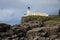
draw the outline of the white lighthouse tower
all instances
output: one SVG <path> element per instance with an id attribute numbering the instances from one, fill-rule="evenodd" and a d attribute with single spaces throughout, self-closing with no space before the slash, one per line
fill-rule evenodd
<path id="1" fill-rule="evenodd" d="M 42 16 L 48 16 L 48 14 L 46 13 L 36 12 L 32 12 L 30 11 L 30 7 L 28 7 L 26 14 L 23 16 L 29 16 L 33 15 Z"/>
<path id="2" fill-rule="evenodd" d="M 30 15 L 30 7 L 28 7 L 27 12 L 27 13 L 25 14 Z"/>

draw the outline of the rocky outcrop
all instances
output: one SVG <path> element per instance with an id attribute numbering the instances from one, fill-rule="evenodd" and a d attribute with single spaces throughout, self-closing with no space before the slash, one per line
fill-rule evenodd
<path id="1" fill-rule="evenodd" d="M 6 24 L 4 23 L 0 23 L 0 32 L 5 32 L 10 29 L 11 25 Z"/>
<path id="2" fill-rule="evenodd" d="M 21 24 L 30 22 L 34 23 L 36 20 L 37 23 L 43 21 L 43 22 L 53 19 L 51 17 L 39 16 L 29 16 L 25 17 L 23 16 L 21 20 Z"/>
<path id="3" fill-rule="evenodd" d="M 58 23 L 54 23 L 49 26 L 45 26 L 44 23 L 46 21 L 51 19 L 47 17 L 32 17 L 34 18 L 28 17 L 23 17 L 22 19 L 22 23 L 21 24 L 17 24 L 12 26 L 8 24 L 2 23 L 0 23 L 0 40 L 60 40 L 60 23 L 56 22 Z"/>
<path id="4" fill-rule="evenodd" d="M 21 22 L 21 24 L 27 25 L 34 28 L 37 27 L 41 27 L 45 26 L 44 23 L 46 21 L 51 20 L 51 18 L 49 17 L 37 16 L 28 16 L 26 17 L 22 17 Z"/>
<path id="5" fill-rule="evenodd" d="M 56 26 L 50 27 L 39 27 L 31 28 L 28 26 L 19 25 L 15 25 L 11 27 L 9 28 L 11 29 L 7 28 L 10 29 L 4 32 L 0 31 L 0 40 L 60 40 L 60 24 L 58 25 L 57 23 Z"/>
<path id="6" fill-rule="evenodd" d="M 31 30 L 27 32 L 27 39 L 30 40 L 38 40 L 36 39 L 40 40 L 54 40 L 59 38 L 59 36 L 58 32 L 59 34 L 58 29 L 60 27 L 43 27 L 39 28 L 34 28 Z M 41 38 L 42 38 L 43 39 L 41 39 Z"/>

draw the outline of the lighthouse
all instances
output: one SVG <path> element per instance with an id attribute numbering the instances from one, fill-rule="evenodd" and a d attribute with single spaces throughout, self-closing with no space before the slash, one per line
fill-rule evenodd
<path id="1" fill-rule="evenodd" d="M 29 16 L 33 15 L 40 16 L 48 16 L 48 14 L 47 13 L 39 12 L 32 12 L 30 11 L 30 7 L 28 7 L 25 15 L 23 16 Z"/>
<path id="2" fill-rule="evenodd" d="M 28 7 L 27 12 L 27 13 L 25 14 L 30 15 L 30 7 Z"/>

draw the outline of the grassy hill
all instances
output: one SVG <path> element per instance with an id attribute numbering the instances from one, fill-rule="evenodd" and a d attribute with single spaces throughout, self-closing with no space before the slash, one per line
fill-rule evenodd
<path id="1" fill-rule="evenodd" d="M 54 24 L 55 23 L 59 23 L 60 21 L 60 17 L 56 16 L 47 16 L 49 17 L 43 16 L 38 16 L 34 15 L 36 16 L 33 15 L 31 16 L 22 17 L 22 23 L 30 23 L 31 24 L 32 23 L 33 24 L 37 22 L 39 23 L 43 22 L 44 24 L 44 25 L 48 26 Z"/>
<path id="2" fill-rule="evenodd" d="M 51 25 L 55 23 L 60 23 L 60 17 L 56 16 L 51 16 L 52 20 L 49 20 L 43 23 L 46 25 Z"/>

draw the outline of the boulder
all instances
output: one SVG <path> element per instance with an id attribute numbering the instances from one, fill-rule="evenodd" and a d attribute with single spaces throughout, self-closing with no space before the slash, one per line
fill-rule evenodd
<path id="1" fill-rule="evenodd" d="M 0 23 L 0 32 L 5 32 L 10 29 L 11 25 L 3 23 Z"/>

